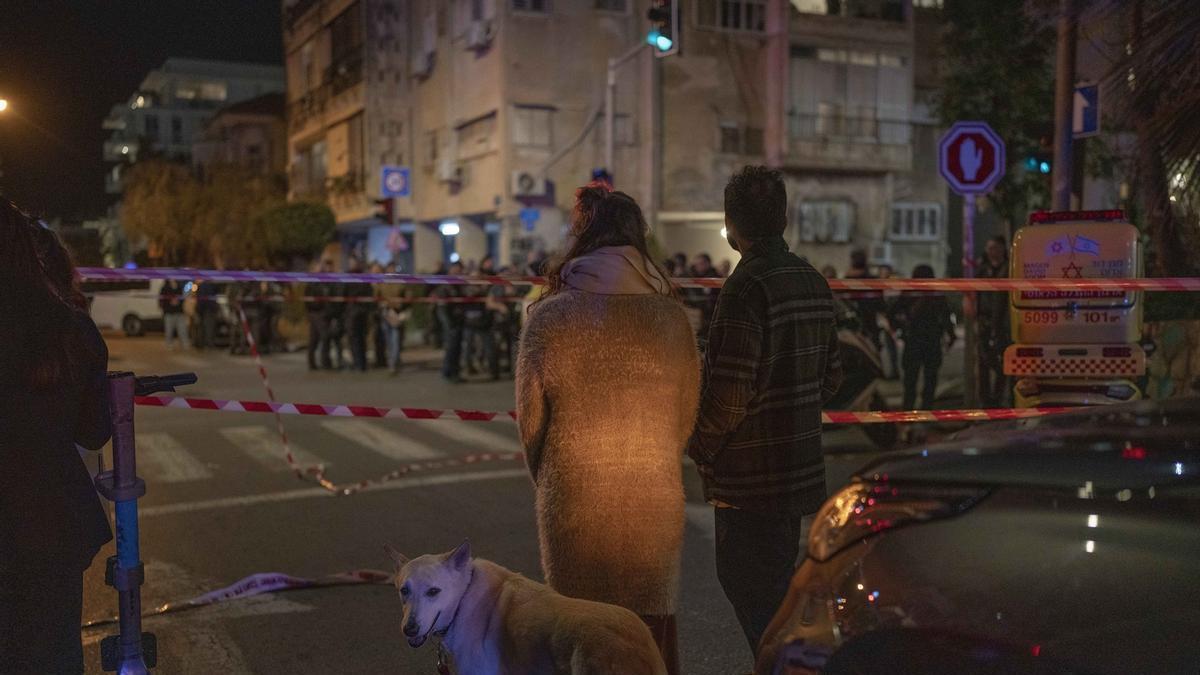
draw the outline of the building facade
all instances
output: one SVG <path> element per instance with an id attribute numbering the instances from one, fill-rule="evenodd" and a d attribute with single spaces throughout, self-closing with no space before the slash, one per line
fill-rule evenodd
<path id="1" fill-rule="evenodd" d="M 502 264 L 519 263 L 531 250 L 560 250 L 575 188 L 604 166 L 603 104 L 608 62 L 645 40 L 647 0 L 299 0 L 284 2 L 284 31 L 288 78 L 290 172 L 293 198 L 323 198 L 335 209 L 344 243 L 369 260 L 397 259 L 406 270 L 428 271 L 451 259 L 476 260 L 491 254 Z M 937 123 L 916 98 L 916 13 L 910 2 L 883 0 L 683 0 L 682 53 L 659 59 L 647 48 L 615 71 L 614 183 L 642 203 L 661 250 L 737 260 L 721 233 L 723 187 L 730 174 L 746 162 L 778 165 L 787 177 L 791 207 L 788 240 L 815 264 L 844 268 L 851 248 L 866 248 L 874 261 L 908 272 L 917 261 L 945 268 L 945 191 L 928 164 L 936 151 Z M 386 166 L 408 168 L 410 195 L 395 199 L 396 226 L 375 218 Z"/>
<path id="2" fill-rule="evenodd" d="M 286 171 L 288 156 L 284 93 L 275 92 L 230 105 L 218 111 L 206 123 L 193 144 L 191 156 L 192 164 L 202 175 L 208 167 L 223 164 L 241 166 L 263 174 L 282 174 Z"/>
<path id="3" fill-rule="evenodd" d="M 106 190 L 113 195 L 121 193 L 121 176 L 126 166 L 149 154 L 185 161 L 190 160 L 194 143 L 209 119 L 221 108 L 270 93 L 283 92 L 285 82 L 282 68 L 278 66 L 205 60 L 170 58 L 159 68 L 150 72 L 127 101 L 113 106 L 103 124 L 109 135 L 103 146 L 104 159 L 111 164 L 106 177 Z"/>

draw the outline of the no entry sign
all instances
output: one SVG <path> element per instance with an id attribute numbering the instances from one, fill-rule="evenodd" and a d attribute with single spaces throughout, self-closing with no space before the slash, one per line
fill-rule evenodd
<path id="1" fill-rule="evenodd" d="M 1003 141 L 984 121 L 962 121 L 954 124 L 941 140 L 939 148 L 939 171 L 956 193 L 977 195 L 989 192 L 1005 174 L 1005 149 Z"/>

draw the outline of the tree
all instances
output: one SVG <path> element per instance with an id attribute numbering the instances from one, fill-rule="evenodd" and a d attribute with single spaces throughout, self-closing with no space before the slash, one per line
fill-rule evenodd
<path id="1" fill-rule="evenodd" d="M 167 264 L 189 263 L 198 253 L 192 229 L 200 214 L 202 201 L 200 186 L 185 166 L 153 158 L 142 160 L 128 168 L 125 174 L 120 219 L 129 237 L 146 239 L 161 253 L 159 257 Z"/>
<path id="2" fill-rule="evenodd" d="M 262 255 L 274 259 L 266 262 L 283 263 L 294 257 L 310 258 L 316 255 L 333 239 L 336 224 L 335 217 L 331 209 L 323 203 L 297 202 L 276 205 L 259 213 L 253 222 L 252 231 L 256 240 L 262 244 Z"/>
<path id="3" fill-rule="evenodd" d="M 1200 107 L 1200 14 L 1194 0 L 1095 0 L 1105 18 L 1127 27 L 1125 49 L 1108 76 L 1106 91 L 1112 94 L 1111 118 L 1121 126 L 1134 131 L 1138 140 L 1131 164 L 1137 218 L 1150 240 L 1154 274 L 1169 276 L 1193 275 L 1200 266 L 1200 217 L 1200 125 L 1195 121 Z"/>
<path id="4" fill-rule="evenodd" d="M 947 0 L 942 11 L 947 26 L 942 36 L 942 57 L 947 71 L 936 104 L 940 119 L 947 126 L 958 120 L 982 120 L 987 122 L 1006 143 L 1009 164 L 1005 176 L 988 196 L 988 204 L 1011 227 L 1025 222 L 1027 212 L 1049 202 L 1049 185 L 1045 176 L 1025 169 L 1024 159 L 1043 152 L 1044 139 L 1052 132 L 1053 96 L 1052 58 L 1056 35 L 1048 23 L 1041 22 L 1029 14 L 1024 0 Z"/>

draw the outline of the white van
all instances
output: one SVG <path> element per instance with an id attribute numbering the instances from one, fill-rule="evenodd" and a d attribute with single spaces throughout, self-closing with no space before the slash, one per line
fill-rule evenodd
<path id="1" fill-rule="evenodd" d="M 141 336 L 148 330 L 162 330 L 163 322 L 162 310 L 159 305 L 159 297 L 163 284 L 163 280 L 153 280 L 140 284 L 135 288 L 124 290 L 98 290 L 91 295 L 90 313 L 93 320 L 101 330 L 122 330 L 126 336 Z"/>

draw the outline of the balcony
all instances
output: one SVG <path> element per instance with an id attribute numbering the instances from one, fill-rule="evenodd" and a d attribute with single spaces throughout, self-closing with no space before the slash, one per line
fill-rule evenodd
<path id="1" fill-rule="evenodd" d="M 330 89 L 328 85 L 321 85 L 311 90 L 303 96 L 288 104 L 288 117 L 289 129 L 294 132 L 303 127 L 307 121 L 323 113 L 330 95 Z"/>
<path id="2" fill-rule="evenodd" d="M 788 118 L 788 149 L 787 164 L 792 167 L 813 169 L 875 172 L 910 171 L 912 166 L 911 122 L 907 120 L 883 119 L 871 117 L 852 117 L 841 115 L 790 112 Z"/>
<path id="3" fill-rule="evenodd" d="M 325 75 L 325 80 L 331 89 L 331 93 L 335 96 L 361 82 L 363 78 L 363 54 L 361 48 L 341 57 L 327 68 Z"/>

